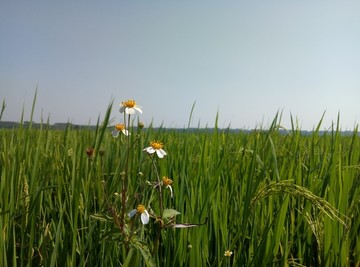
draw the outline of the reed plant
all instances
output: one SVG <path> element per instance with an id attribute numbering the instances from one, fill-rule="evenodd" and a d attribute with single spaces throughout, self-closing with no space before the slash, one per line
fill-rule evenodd
<path id="1" fill-rule="evenodd" d="M 281 128 L 281 116 L 277 114 L 269 128 L 235 132 L 230 129 L 218 129 L 217 118 L 213 129 L 178 129 L 154 128 L 150 125 L 143 128 L 139 116 L 125 108 L 134 108 L 137 103 L 124 101 L 121 106 L 120 121 L 111 121 L 112 101 L 104 117 L 98 119 L 97 129 L 74 129 L 70 123 L 65 130 L 53 130 L 47 121 L 37 128 L 30 125 L 0 130 L 0 226 L 2 237 L 0 244 L 0 266 L 360 266 L 360 148 L 358 128 L 354 129 L 351 135 L 344 135 L 339 127 L 339 119 L 326 132 L 320 131 L 323 119 L 310 134 L 304 134 L 294 121 L 290 130 Z"/>

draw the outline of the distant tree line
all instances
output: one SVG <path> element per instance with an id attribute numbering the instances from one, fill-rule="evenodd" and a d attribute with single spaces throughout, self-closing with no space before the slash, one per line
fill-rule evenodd
<path id="1" fill-rule="evenodd" d="M 65 123 L 45 124 L 37 123 L 35 122 L 25 121 L 21 124 L 20 122 L 6 121 L 0 121 L 0 128 L 4 129 L 8 129 L 19 128 L 21 125 L 23 128 L 27 128 L 31 125 L 32 128 L 40 128 L 41 126 L 47 128 L 58 130 L 64 130 L 68 128 L 69 127 L 72 129 L 82 129 L 86 128 L 87 129 L 96 129 L 96 126 L 88 125 L 80 125 L 69 123 Z"/>
<path id="2" fill-rule="evenodd" d="M 57 130 L 65 130 L 69 127 L 74 130 L 86 129 L 95 130 L 97 126 L 93 125 L 81 125 L 69 123 L 56 123 L 52 124 L 40 123 L 33 122 L 32 123 L 31 127 L 37 129 L 41 127 L 46 128 Z M 221 128 L 215 129 L 217 128 L 168 128 L 164 127 L 164 129 L 171 131 L 204 132 L 211 133 L 215 131 L 233 133 L 240 133 L 238 132 L 247 133 L 251 133 L 258 130 L 256 129 L 245 129 Z M 21 125 L 21 123 L 17 122 L 9 121 L 0 121 L 0 129 L 10 129 L 19 128 Z M 291 133 L 291 130 L 279 129 L 278 132 L 280 134 L 287 134 Z M 341 131 L 341 135 L 353 135 L 355 131 Z M 30 121 L 24 121 L 22 124 L 23 128 L 28 128 L 31 123 Z M 304 130 L 300 130 L 302 135 L 310 135 L 313 131 Z M 331 130 L 326 131 L 318 131 L 319 135 L 331 134 Z M 266 132 L 266 130 L 262 130 L 262 134 Z M 113 128 L 113 126 L 109 126 L 109 128 Z M 360 132 L 356 133 L 360 136 Z"/>

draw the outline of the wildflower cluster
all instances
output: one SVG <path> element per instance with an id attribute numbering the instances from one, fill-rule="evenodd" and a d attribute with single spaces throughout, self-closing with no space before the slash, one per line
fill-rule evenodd
<path id="1" fill-rule="evenodd" d="M 144 123 L 138 122 L 136 135 L 132 136 L 134 129 L 133 124 L 134 118 L 132 117 L 143 113 L 142 108 L 138 106 L 135 100 L 128 100 L 120 103 L 120 113 L 123 114 L 123 121 L 116 124 L 111 132 L 114 140 L 121 136 L 120 141 L 114 141 L 115 145 L 119 145 L 120 152 L 123 157 L 119 162 L 117 168 L 119 172 L 115 178 L 119 179 L 119 191 L 112 194 L 113 199 L 111 202 L 111 194 L 105 192 L 107 205 L 109 205 L 107 209 L 111 219 L 105 214 L 97 214 L 92 217 L 100 219 L 112 221 L 115 227 L 121 235 L 121 239 L 125 249 L 132 247 L 139 249 L 147 262 L 152 260 L 152 255 L 146 253 L 149 251 L 156 252 L 159 245 L 161 244 L 159 231 L 169 227 L 174 228 L 183 228 L 196 227 L 204 224 L 177 223 L 175 218 L 180 213 L 171 207 L 166 207 L 165 203 L 173 205 L 174 195 L 174 181 L 166 175 L 161 175 L 162 169 L 159 167 L 168 154 L 165 150 L 164 142 L 157 140 L 150 141 L 148 146 L 143 146 L 143 142 L 141 132 L 144 127 Z M 139 158 L 140 162 L 136 164 L 129 159 Z M 137 234 L 144 232 L 139 229 L 146 229 L 147 236 Z M 89 157 L 94 153 L 90 148 L 87 152 Z M 102 184 L 106 192 L 106 181 Z M 137 172 L 133 171 L 134 166 L 137 166 Z M 144 249 L 144 243 L 147 243 L 147 249 Z M 111 233 L 116 234 L 115 228 Z M 142 242 L 140 247 L 139 239 Z M 136 145 L 140 148 L 136 150 Z M 137 154 L 140 150 L 141 155 Z M 136 177 L 133 173 L 137 173 Z"/>

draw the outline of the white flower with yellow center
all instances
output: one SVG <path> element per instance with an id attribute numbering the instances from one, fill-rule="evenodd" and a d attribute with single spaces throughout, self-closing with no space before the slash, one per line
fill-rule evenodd
<path id="1" fill-rule="evenodd" d="M 128 214 L 128 215 L 131 219 L 134 215 L 139 214 L 140 214 L 141 221 L 144 225 L 149 223 L 150 216 L 144 205 L 140 204 L 139 204 L 136 209 L 131 210 Z"/>
<path id="2" fill-rule="evenodd" d="M 163 150 L 163 144 L 161 142 L 157 141 L 151 141 L 150 144 L 150 146 L 142 150 L 148 153 L 148 154 L 152 154 L 156 152 L 157 156 L 160 158 L 162 158 L 168 154 Z"/>
<path id="3" fill-rule="evenodd" d="M 124 124 L 116 124 L 115 127 L 115 131 L 114 129 L 111 133 L 114 138 L 118 137 L 119 133 L 120 132 L 121 132 L 126 136 L 130 135 L 129 131 L 127 130 L 126 129 Z"/>
<path id="4" fill-rule="evenodd" d="M 133 100 L 126 100 L 128 101 L 121 102 L 120 107 L 120 111 L 121 113 L 125 112 L 127 114 L 134 114 L 137 110 L 137 112 L 142 113 L 142 111 L 141 107 L 137 106 L 135 101 Z"/>
<path id="5" fill-rule="evenodd" d="M 232 251 L 228 250 L 226 250 L 224 254 L 225 257 L 229 257 L 234 253 Z"/>
<path id="6" fill-rule="evenodd" d="M 173 193 L 172 186 L 171 186 L 173 182 L 174 181 L 169 178 L 165 176 L 164 176 L 162 180 L 162 183 L 164 187 L 169 189 L 171 193 L 171 198 L 173 198 Z"/>

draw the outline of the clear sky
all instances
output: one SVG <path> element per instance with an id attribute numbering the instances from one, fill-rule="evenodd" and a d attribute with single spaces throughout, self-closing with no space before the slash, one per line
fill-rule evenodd
<path id="1" fill-rule="evenodd" d="M 67 122 L 78 124 L 95 124 L 99 116 L 103 116 L 110 100 L 115 99 L 112 117 L 121 122 L 122 117 L 118 111 L 118 103 L 133 98 L 144 110 L 139 119 L 147 124 L 153 120 L 154 124 L 181 128 L 187 126 L 192 105 L 196 102 L 191 125 L 213 127 L 218 111 L 220 127 L 245 128 L 266 127 L 278 111 L 282 112 L 282 123 L 284 127 L 290 128 L 290 115 L 297 119 L 300 129 L 313 129 L 325 111 L 324 129 L 336 121 L 339 112 L 342 130 L 353 130 L 360 120 L 360 1 L 337 0 L 312 1 L 308 0 L 224 1 L 201 0 L 187 1 L 96 1 L 0 0 L 0 99 L 5 99 L 7 106 L 2 120 L 20 121 L 23 106 L 25 110 L 25 119 L 29 119 L 34 92 L 38 88 L 35 121 L 50 119 L 50 123 Z"/>

